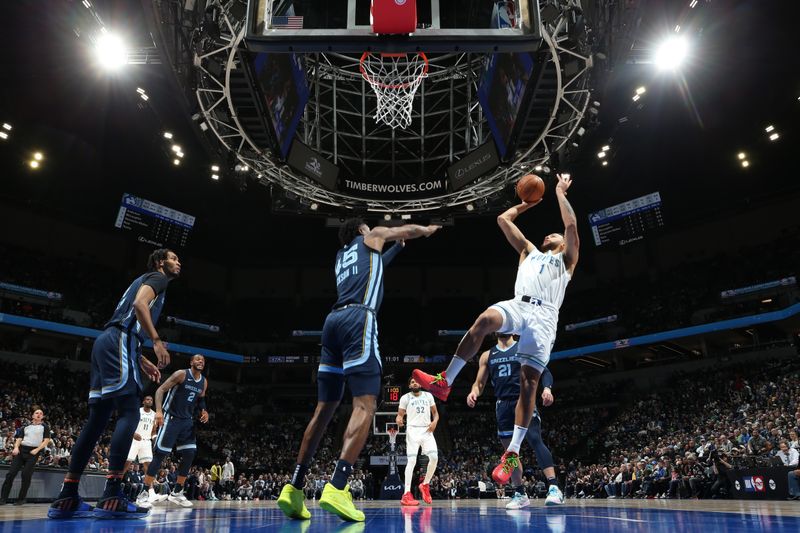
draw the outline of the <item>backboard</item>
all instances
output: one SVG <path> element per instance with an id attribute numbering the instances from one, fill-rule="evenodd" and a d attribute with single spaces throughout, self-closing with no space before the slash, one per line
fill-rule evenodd
<path id="1" fill-rule="evenodd" d="M 377 35 L 372 32 L 370 13 L 371 0 L 249 0 L 246 39 L 249 49 L 257 51 L 310 52 L 358 52 L 369 51 L 392 52 L 422 51 L 427 52 L 458 52 L 471 51 L 482 52 L 535 50 L 541 41 L 538 0 L 495 1 L 489 0 L 394 0 L 398 5 L 416 1 L 417 15 L 417 30 L 411 35 Z"/>

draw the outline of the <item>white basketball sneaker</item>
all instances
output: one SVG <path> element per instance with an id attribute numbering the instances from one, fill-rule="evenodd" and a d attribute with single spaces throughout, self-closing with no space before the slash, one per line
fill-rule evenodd
<path id="1" fill-rule="evenodd" d="M 565 503 L 564 497 L 560 489 L 555 485 L 551 485 L 548 491 L 548 494 L 546 498 L 545 505 L 561 505 Z"/>
<path id="2" fill-rule="evenodd" d="M 143 489 L 139 494 L 136 499 L 135 504 L 142 508 L 148 509 L 152 507 L 153 503 L 149 496 L 147 489 Z"/>
<path id="3" fill-rule="evenodd" d="M 530 506 L 530 502 L 529 497 L 525 494 L 520 494 L 519 492 L 515 492 L 511 500 L 506 504 L 505 508 L 509 510 L 522 509 L 522 508 Z"/>
<path id="4" fill-rule="evenodd" d="M 192 502 L 187 499 L 184 494 L 182 489 L 180 492 L 171 492 L 168 497 L 167 500 L 183 507 L 191 507 L 193 506 Z"/>

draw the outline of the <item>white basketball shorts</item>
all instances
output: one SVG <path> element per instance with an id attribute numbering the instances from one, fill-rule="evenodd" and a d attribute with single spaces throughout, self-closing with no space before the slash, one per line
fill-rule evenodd
<path id="1" fill-rule="evenodd" d="M 497 303 L 489 307 L 499 311 L 503 316 L 503 325 L 498 332 L 519 335 L 517 354 L 520 364 L 532 366 L 541 373 L 549 363 L 551 350 L 555 341 L 557 329 L 558 315 L 558 310 L 551 304 L 537 300 L 530 302 L 524 302 L 519 297 Z"/>
<path id="2" fill-rule="evenodd" d="M 151 462 L 153 458 L 152 446 L 151 445 L 151 440 L 147 439 L 140 440 L 133 440 L 127 459 L 127 461 L 132 462 L 138 458 L 140 463 L 147 462 Z"/>
<path id="3" fill-rule="evenodd" d="M 416 456 L 421 447 L 422 453 L 426 455 L 430 452 L 437 452 L 437 445 L 433 433 L 427 431 L 427 426 L 408 426 L 406 436 L 406 456 Z"/>

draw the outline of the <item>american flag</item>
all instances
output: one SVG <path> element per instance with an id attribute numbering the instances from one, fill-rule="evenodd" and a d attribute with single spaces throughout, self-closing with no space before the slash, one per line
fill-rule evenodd
<path id="1" fill-rule="evenodd" d="M 272 19 L 272 29 L 303 29 L 303 16 L 274 16 Z"/>

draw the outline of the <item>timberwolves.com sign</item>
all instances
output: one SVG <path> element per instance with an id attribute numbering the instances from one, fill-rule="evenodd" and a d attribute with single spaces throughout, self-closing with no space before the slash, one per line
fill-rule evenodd
<path id="1" fill-rule="evenodd" d="M 426 193 L 444 191 L 445 187 L 445 180 L 434 180 L 416 183 L 374 183 L 359 181 L 352 179 L 343 179 L 345 187 L 351 191 L 364 193 L 390 195 L 406 195 L 418 193 Z"/>

